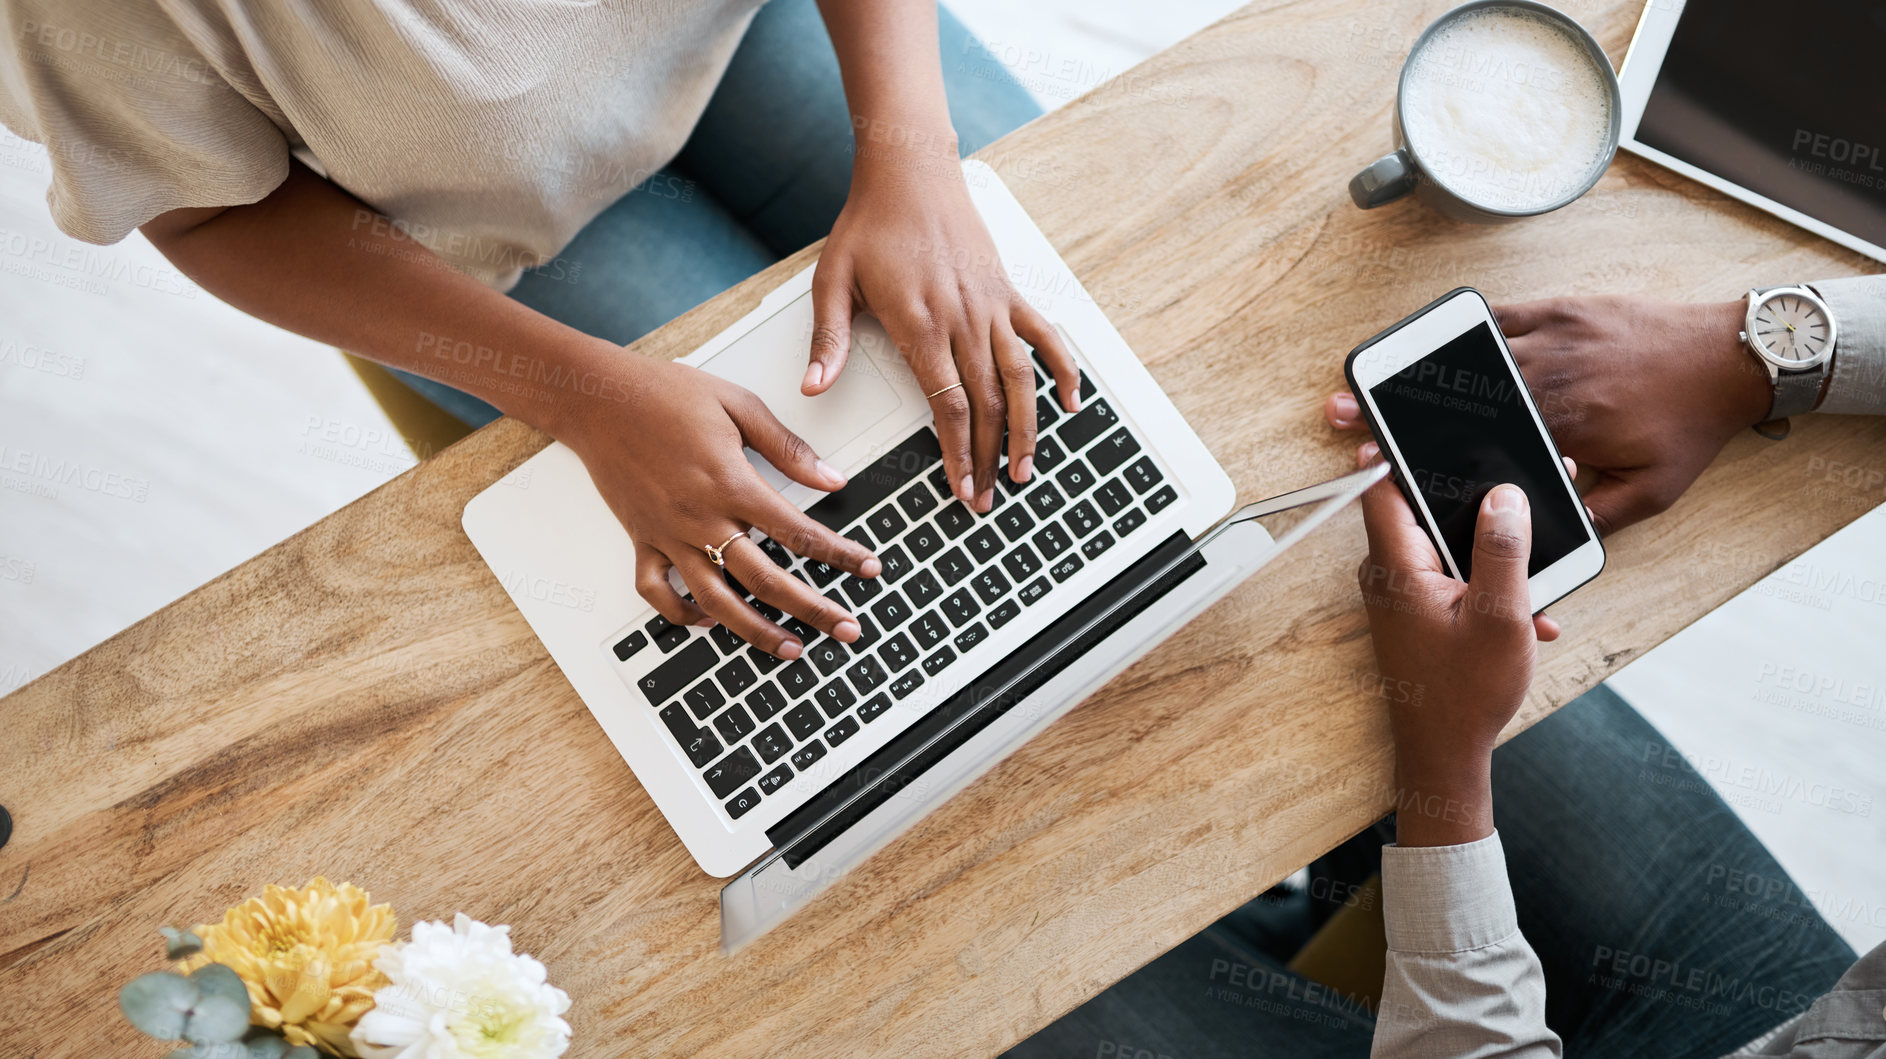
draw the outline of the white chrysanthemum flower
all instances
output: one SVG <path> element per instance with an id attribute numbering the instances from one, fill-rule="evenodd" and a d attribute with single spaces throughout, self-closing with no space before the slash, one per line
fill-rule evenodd
<path id="1" fill-rule="evenodd" d="M 567 993 L 547 983 L 544 965 L 527 955 L 513 953 L 507 926 L 491 927 L 459 912 L 451 928 L 440 922 L 414 923 L 411 942 L 385 945 L 374 964 L 391 982 L 374 993 L 374 1008 L 361 1017 L 350 1037 L 364 1059 L 550 1059 L 565 1053 L 572 1031 L 561 1015 L 571 1006 Z"/>

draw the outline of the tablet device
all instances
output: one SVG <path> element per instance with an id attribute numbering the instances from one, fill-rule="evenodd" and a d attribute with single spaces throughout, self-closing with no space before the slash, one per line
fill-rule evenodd
<path id="1" fill-rule="evenodd" d="M 1886 261 L 1886 61 L 1886 6 L 1842 0 L 1792 0 L 1788 4 L 1734 0 L 1648 0 L 1619 77 L 1623 109 L 1621 146 L 1867 256 Z"/>

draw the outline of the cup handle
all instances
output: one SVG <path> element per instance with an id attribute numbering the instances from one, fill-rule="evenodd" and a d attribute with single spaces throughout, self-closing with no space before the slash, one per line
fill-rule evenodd
<path id="1" fill-rule="evenodd" d="M 1406 148 L 1399 148 L 1394 152 L 1381 158 L 1357 174 L 1349 183 L 1349 192 L 1356 205 L 1363 209 L 1371 209 L 1399 198 L 1414 190 L 1416 183 L 1416 171 Z"/>

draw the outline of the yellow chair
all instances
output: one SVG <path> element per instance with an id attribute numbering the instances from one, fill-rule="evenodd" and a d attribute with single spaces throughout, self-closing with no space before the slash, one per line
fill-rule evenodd
<path id="1" fill-rule="evenodd" d="M 1371 875 L 1290 960 L 1288 969 L 1353 999 L 1366 999 L 1371 1010 L 1378 1008 L 1386 961 L 1386 941 L 1380 875 Z"/>
<path id="2" fill-rule="evenodd" d="M 341 351 L 344 358 L 417 459 L 423 460 L 471 433 L 470 428 L 426 399 L 394 377 L 384 366 Z"/>

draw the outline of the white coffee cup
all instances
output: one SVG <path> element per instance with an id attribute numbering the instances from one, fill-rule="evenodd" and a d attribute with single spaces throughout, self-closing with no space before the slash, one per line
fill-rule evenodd
<path id="1" fill-rule="evenodd" d="M 1348 185 L 1353 201 L 1365 210 L 1413 193 L 1443 213 L 1465 220 L 1498 223 L 1556 210 L 1581 196 L 1600 179 L 1615 153 L 1621 126 L 1621 101 L 1616 75 L 1598 43 L 1572 18 L 1536 0 L 1474 0 L 1444 14 L 1421 33 L 1401 70 L 1394 124 L 1396 150 L 1360 172 Z"/>

